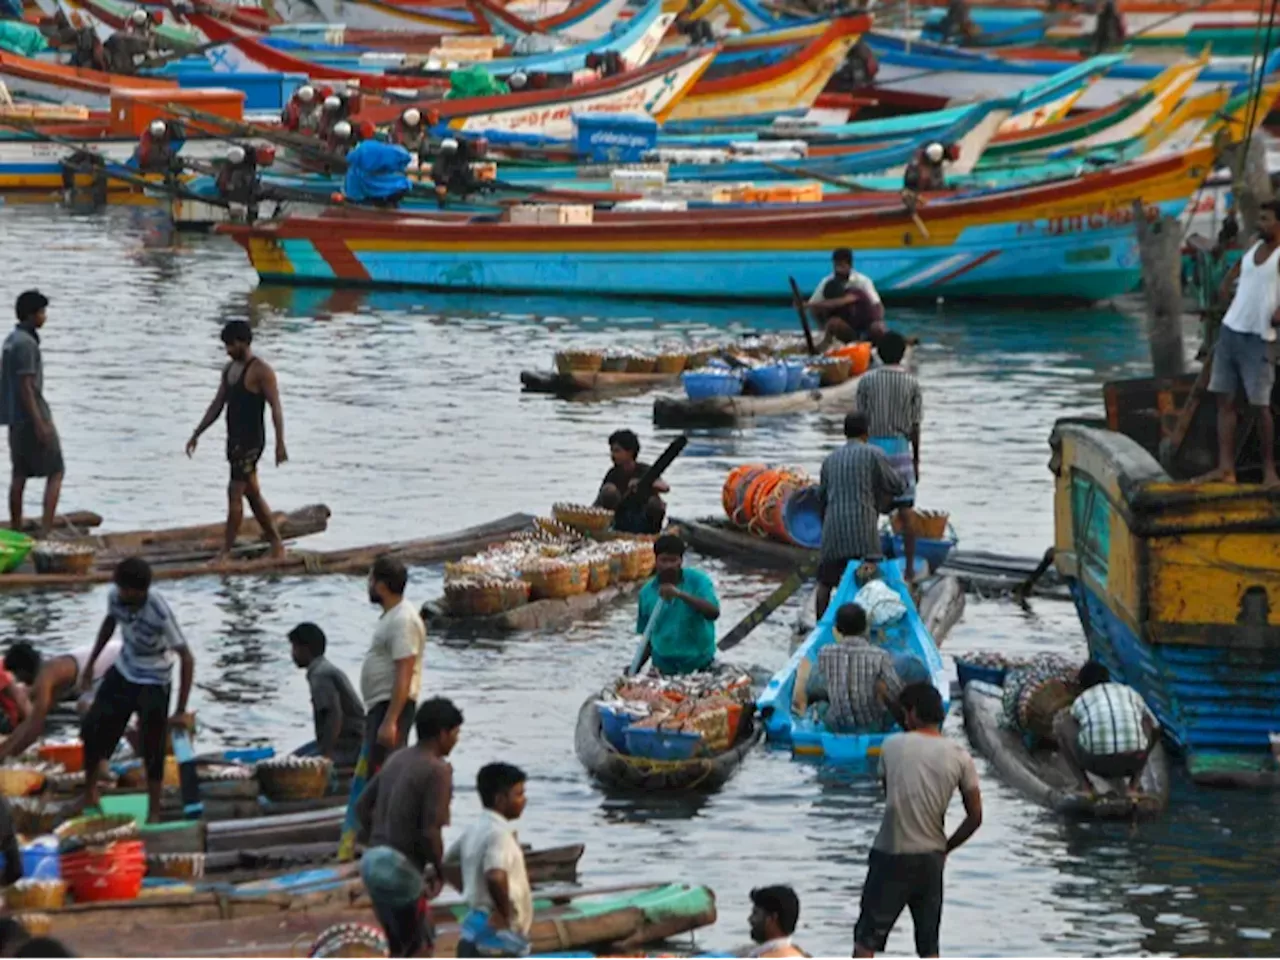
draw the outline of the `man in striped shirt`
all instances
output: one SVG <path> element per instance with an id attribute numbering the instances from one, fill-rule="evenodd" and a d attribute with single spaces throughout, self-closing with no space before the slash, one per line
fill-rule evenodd
<path id="1" fill-rule="evenodd" d="M 922 395 L 917 378 L 900 366 L 906 351 L 906 339 L 892 330 L 882 337 L 876 349 L 883 364 L 865 373 L 857 385 L 856 408 L 867 418 L 871 444 L 884 452 L 906 486 L 906 491 L 893 501 L 901 521 L 907 580 L 913 579 L 915 551 L 914 512 L 915 489 L 919 473 L 920 427 L 922 416 Z"/>
<path id="2" fill-rule="evenodd" d="M 1087 775 L 1091 773 L 1108 780 L 1128 778 L 1130 792 L 1138 789 L 1143 769 L 1159 735 L 1159 729 L 1141 697 L 1131 687 L 1111 682 L 1109 672 L 1103 664 L 1090 660 L 1080 670 L 1077 681 L 1081 690 L 1070 710 L 1062 710 L 1055 719 L 1054 730 L 1062 755 L 1086 793 L 1094 792 Z"/>
<path id="3" fill-rule="evenodd" d="M 821 619 L 829 603 L 832 589 L 838 586 L 849 562 L 881 557 L 878 517 L 908 488 L 882 451 L 868 443 L 867 419 L 863 413 L 852 413 L 845 417 L 844 431 L 848 442 L 828 456 L 822 465 L 819 486 L 819 497 L 823 520 L 817 588 L 815 592 L 817 616 Z"/>

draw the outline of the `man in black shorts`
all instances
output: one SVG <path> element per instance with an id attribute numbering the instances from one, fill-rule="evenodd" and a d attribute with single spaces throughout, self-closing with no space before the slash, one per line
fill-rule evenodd
<path id="1" fill-rule="evenodd" d="M 247 499 L 264 535 L 271 545 L 272 557 L 284 556 L 284 547 L 270 509 L 262 495 L 256 467 L 265 449 L 265 408 L 270 405 L 275 433 L 275 462 L 278 467 L 288 460 L 284 437 L 284 421 L 276 375 L 267 363 L 254 355 L 251 349 L 252 331 L 248 322 L 237 320 L 226 323 L 221 335 L 230 362 L 224 367 L 219 387 L 214 399 L 186 446 L 188 458 L 195 453 L 199 437 L 215 422 L 224 407 L 226 411 L 227 437 L 227 456 L 230 466 L 230 477 L 224 550 L 217 561 L 230 558 L 243 518 L 243 500 Z"/>
<path id="2" fill-rule="evenodd" d="M 5 340 L 0 365 L 0 420 L 8 426 L 12 468 L 9 502 L 11 530 L 21 531 L 23 522 L 23 500 L 26 482 L 29 477 L 46 477 L 40 536 L 47 536 L 52 529 L 64 472 L 64 465 L 59 438 L 43 393 L 43 374 L 39 332 L 45 323 L 48 300 L 37 290 L 27 290 L 18 297 L 15 308 L 18 324 Z"/>
<path id="3" fill-rule="evenodd" d="M 817 617 L 821 618 L 829 605 L 831 592 L 838 586 L 850 561 L 880 558 L 879 514 L 888 510 L 895 499 L 907 493 L 906 483 L 882 450 L 869 443 L 868 420 L 862 412 L 846 415 L 844 429 L 847 443 L 825 459 L 820 473 L 819 496 L 823 519 L 817 589 L 815 593 Z"/>

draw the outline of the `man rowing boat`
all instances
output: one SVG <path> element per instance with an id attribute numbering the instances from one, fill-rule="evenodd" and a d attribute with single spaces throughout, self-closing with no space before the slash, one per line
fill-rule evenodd
<path id="1" fill-rule="evenodd" d="M 654 480 L 649 496 L 621 509 L 628 494 L 637 489 L 640 480 L 650 467 L 638 461 L 640 442 L 635 433 L 626 429 L 615 431 L 609 438 L 610 455 L 613 465 L 604 477 L 596 502 L 596 506 L 617 511 L 614 522 L 614 529 L 620 532 L 639 534 L 655 534 L 661 531 L 666 516 L 666 506 L 659 494 L 669 492 L 669 486 L 660 479 Z"/>
<path id="2" fill-rule="evenodd" d="M 646 635 L 654 664 L 659 673 L 666 675 L 685 675 L 708 669 L 714 660 L 716 650 L 714 622 L 719 618 L 720 608 L 714 585 L 709 576 L 701 571 L 683 567 L 684 543 L 678 535 L 666 534 L 655 541 L 655 575 L 642 588 L 639 594 L 637 632 Z"/>
<path id="3" fill-rule="evenodd" d="M 270 405 L 275 433 L 275 464 L 280 467 L 288 458 L 284 436 L 284 421 L 276 376 L 271 366 L 252 353 L 252 331 L 248 321 L 234 320 L 224 326 L 221 336 L 230 360 L 223 370 L 218 390 L 205 415 L 186 445 L 186 453 L 189 458 L 196 452 L 199 437 L 215 422 L 222 410 L 226 408 L 227 440 L 226 448 L 230 469 L 224 549 L 215 562 L 230 558 L 243 518 L 243 500 L 247 499 L 275 558 L 284 556 L 284 546 L 270 509 L 260 491 L 257 466 L 265 447 L 265 407 Z"/>

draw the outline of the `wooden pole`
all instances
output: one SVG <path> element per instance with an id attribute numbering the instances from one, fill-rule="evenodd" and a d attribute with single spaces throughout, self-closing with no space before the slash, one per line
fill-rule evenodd
<path id="1" fill-rule="evenodd" d="M 1182 335 L 1181 245 L 1181 227 L 1176 219 L 1166 216 L 1148 222 L 1143 201 L 1135 199 L 1133 207 L 1138 234 L 1144 294 L 1146 298 L 1153 372 L 1157 378 L 1178 376 L 1184 372 L 1184 351 Z"/>
<path id="2" fill-rule="evenodd" d="M 1266 148 L 1262 136 L 1248 137 L 1247 142 L 1234 144 L 1227 152 L 1232 173 L 1232 186 L 1241 229 L 1241 236 L 1246 247 L 1250 245 L 1257 230 L 1257 219 L 1261 204 L 1274 199 L 1267 167 Z"/>

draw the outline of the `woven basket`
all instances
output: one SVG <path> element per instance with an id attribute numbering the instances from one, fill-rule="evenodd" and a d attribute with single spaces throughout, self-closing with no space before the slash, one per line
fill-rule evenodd
<path id="1" fill-rule="evenodd" d="M 601 368 L 604 358 L 602 353 L 597 351 L 569 350 L 556 353 L 555 361 L 558 372 L 564 374 L 579 372 L 589 373 L 598 372 Z"/>
<path id="2" fill-rule="evenodd" d="M 52 917 L 44 913 L 23 913 L 14 915 L 14 919 L 21 924 L 31 937 L 46 937 L 52 932 L 53 922 Z"/>
<path id="3" fill-rule="evenodd" d="M 614 511 L 591 506 L 565 503 L 558 503 L 553 505 L 552 511 L 556 522 L 573 530 L 589 533 L 604 532 L 614 521 Z"/>
<path id="4" fill-rule="evenodd" d="M 535 600 L 550 599 L 563 599 L 587 592 L 589 577 L 587 565 L 565 562 L 531 565 L 521 569 L 521 578 L 530 584 L 531 598 Z"/>
<path id="5" fill-rule="evenodd" d="M 66 804 L 52 804 L 40 799 L 32 798 L 17 798 L 9 801 L 15 829 L 20 834 L 31 837 L 40 836 L 50 833 L 66 816 Z"/>
<path id="6" fill-rule="evenodd" d="M 135 840 L 139 837 L 139 829 L 135 819 L 126 815 L 111 815 L 96 817 L 80 817 L 66 822 L 56 828 L 53 832 L 59 840 L 60 849 L 64 851 L 93 846 L 104 846 L 115 842 Z"/>
<path id="7" fill-rule="evenodd" d="M 684 354 L 662 354 L 657 357 L 655 363 L 655 372 L 662 374 L 678 374 L 686 368 L 688 361 L 688 356 Z"/>
<path id="8" fill-rule="evenodd" d="M 311 946 L 308 956 L 314 958 L 359 957 L 389 957 L 389 947 L 385 936 L 380 929 L 368 924 L 358 923 L 344 923 L 329 927 L 320 934 Z"/>
<path id="9" fill-rule="evenodd" d="M 153 854 L 146 857 L 147 876 L 184 880 L 197 879 L 204 877 L 206 857 L 205 853 L 178 853 L 174 854 Z"/>
<path id="10" fill-rule="evenodd" d="M 643 544 L 634 548 L 633 552 L 637 559 L 637 579 L 646 579 L 652 575 L 656 567 L 656 557 L 652 544 Z"/>
<path id="11" fill-rule="evenodd" d="M 446 605 L 451 614 L 458 617 L 480 617 L 496 615 L 526 604 L 530 595 L 529 584 L 521 580 L 490 580 L 476 582 L 459 582 L 447 584 L 445 588 Z"/>
<path id="12" fill-rule="evenodd" d="M 538 531 L 564 542 L 570 542 L 581 539 L 581 533 L 551 518 L 545 517 L 535 517 L 534 524 Z"/>
<path id="13" fill-rule="evenodd" d="M 282 802 L 316 799 L 324 796 L 329 786 L 332 761 L 327 758 L 284 757 L 264 761 L 257 766 L 257 776 L 264 795 L 271 801 Z"/>
<path id="14" fill-rule="evenodd" d="M 32 551 L 31 558 L 38 574 L 85 574 L 93 568 L 97 551 L 93 547 L 78 545 L 60 545 L 53 547 L 38 546 Z"/>
<path id="15" fill-rule="evenodd" d="M 916 536 L 923 539 L 941 540 L 945 539 L 949 520 L 949 513 L 941 511 L 914 510 L 913 515 L 914 520 L 912 526 Z M 892 520 L 894 532 L 901 533 L 903 526 L 900 514 L 894 513 Z"/>
<path id="16" fill-rule="evenodd" d="M 64 906 L 67 888 L 66 882 L 62 880 L 20 880 L 4 890 L 5 901 L 10 911 L 34 911 L 57 910 Z"/>
<path id="17" fill-rule="evenodd" d="M 820 373 L 820 386 L 834 386 L 848 381 L 852 374 L 852 363 L 846 358 L 829 358 L 815 362 L 813 366 Z"/>
<path id="18" fill-rule="evenodd" d="M 655 372 L 656 366 L 656 359 L 652 357 L 644 357 L 634 356 L 628 358 L 626 373 L 644 373 L 646 374 Z"/>
<path id="19" fill-rule="evenodd" d="M 601 372 L 626 372 L 629 358 L 625 355 L 606 355 L 603 360 L 601 366 Z"/>
<path id="20" fill-rule="evenodd" d="M 594 593 L 600 592 L 608 587 L 612 581 L 612 570 L 609 557 L 591 559 L 589 563 L 588 591 Z"/>
<path id="21" fill-rule="evenodd" d="M 24 797 L 38 792 L 44 785 L 46 777 L 42 772 L 27 767 L 0 767 L 0 794 L 6 797 Z"/>
<path id="22" fill-rule="evenodd" d="M 640 551 L 631 546 L 627 549 L 614 552 L 611 556 L 611 571 L 614 582 L 629 582 L 641 579 L 642 573 L 643 558 Z"/>
<path id="23" fill-rule="evenodd" d="M 1053 721 L 1059 711 L 1070 707 L 1074 699 L 1074 689 L 1064 681 L 1056 678 L 1044 681 L 1020 698 L 1018 707 L 1022 729 L 1042 739 L 1048 740 L 1053 738 Z"/>

